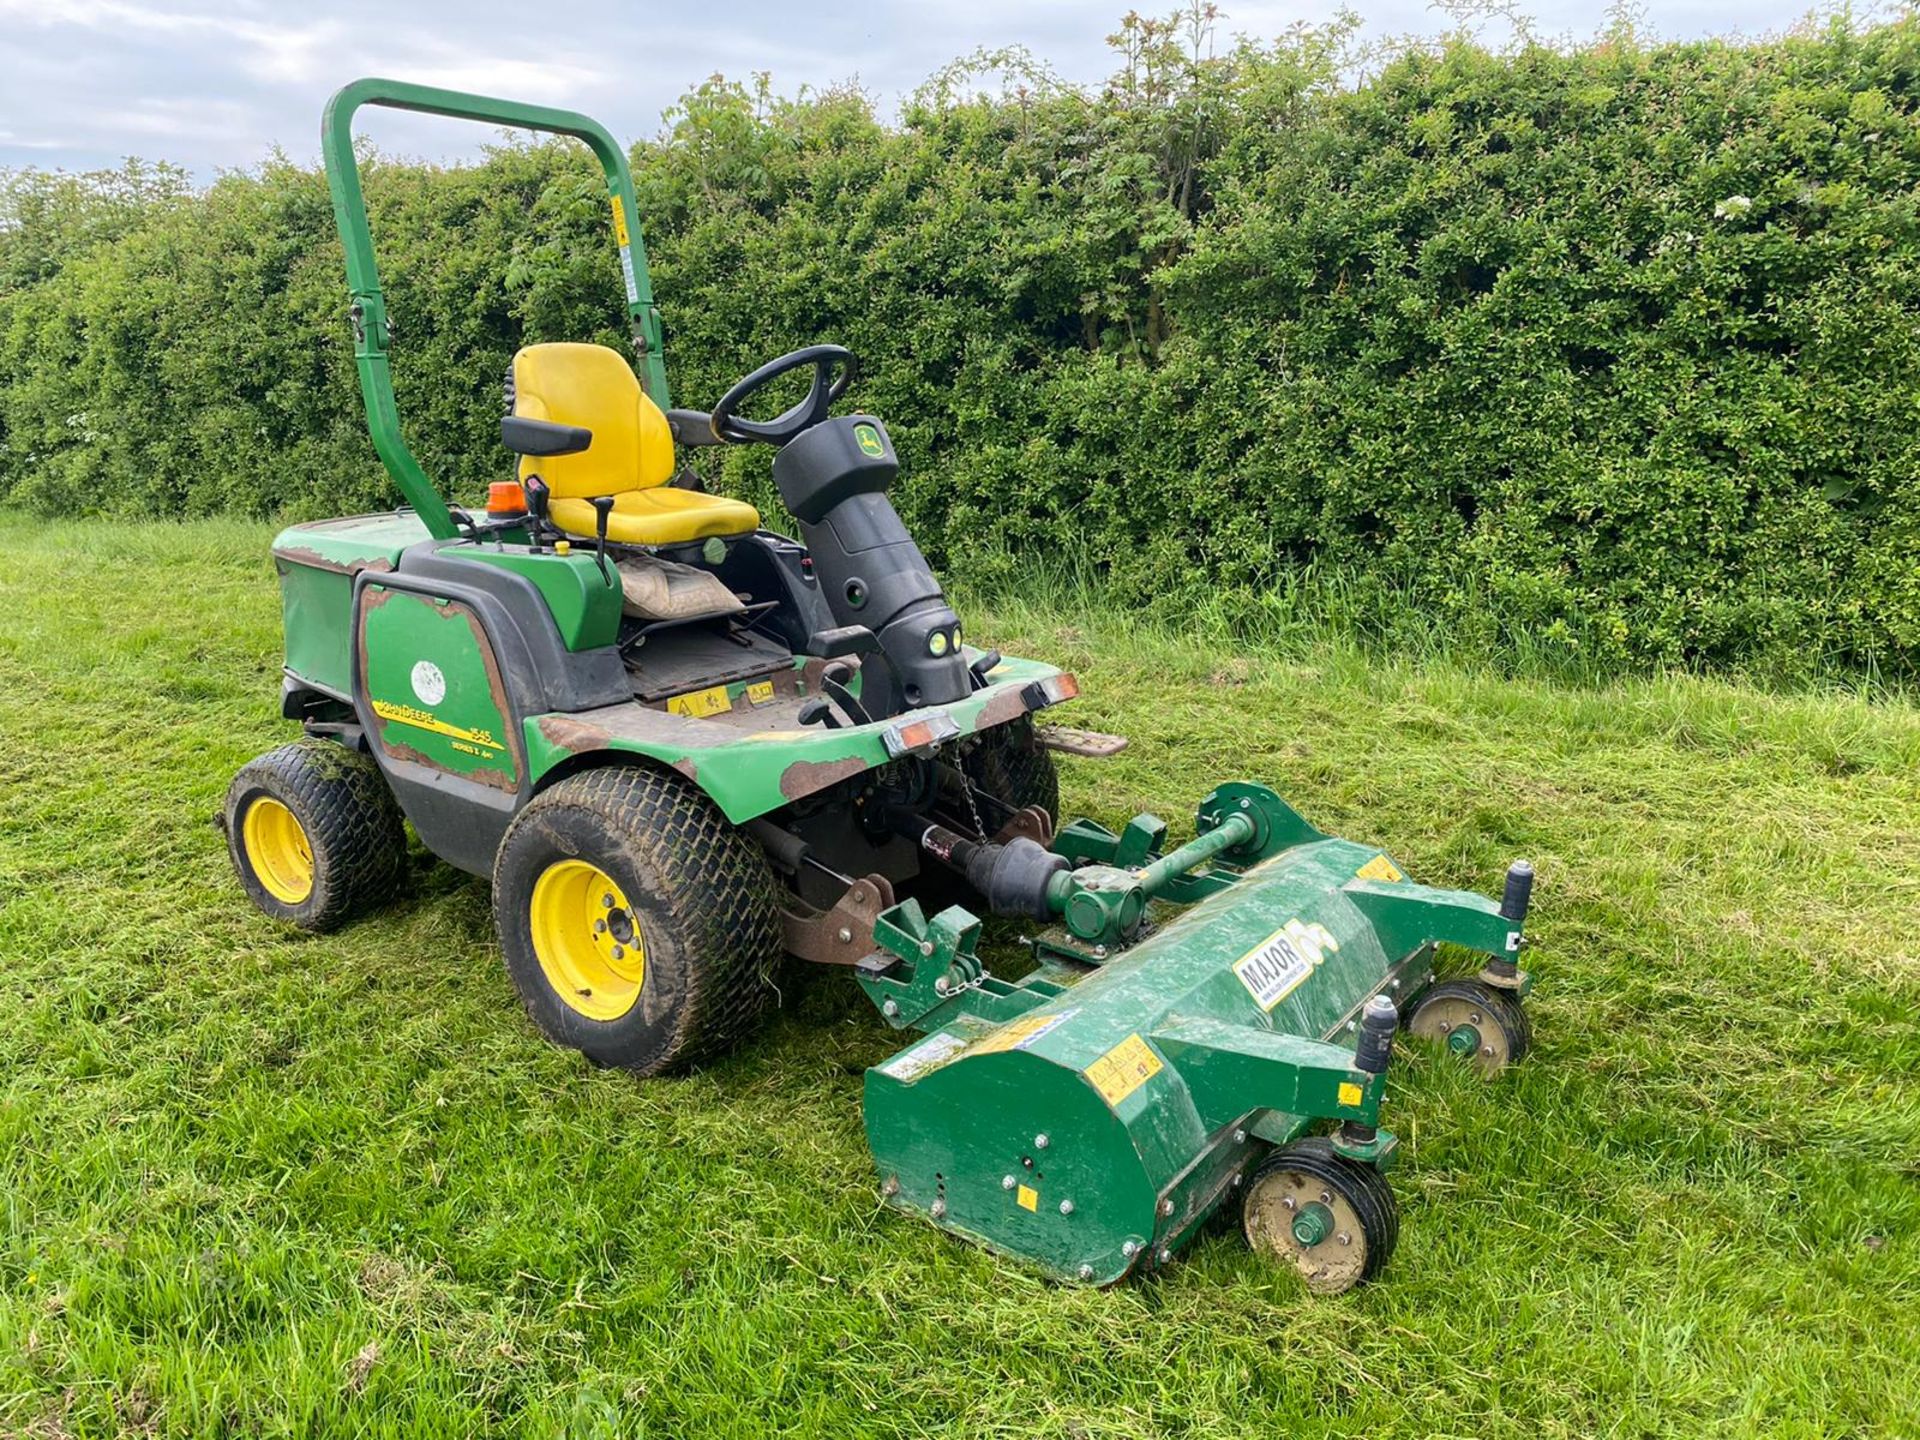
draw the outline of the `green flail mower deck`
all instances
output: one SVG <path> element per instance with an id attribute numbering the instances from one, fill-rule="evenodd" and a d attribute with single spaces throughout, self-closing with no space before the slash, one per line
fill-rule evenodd
<path id="1" fill-rule="evenodd" d="M 1118 836 L 1083 821 L 1064 830 L 1054 848 L 1076 866 L 1050 872 L 1043 898 L 1058 927 L 1031 941 L 1039 965 L 1017 985 L 993 980 L 974 953 L 981 922 L 957 907 L 928 919 L 913 901 L 893 908 L 875 930 L 884 950 L 860 967 L 860 981 L 891 1024 L 927 1034 L 866 1074 L 865 1123 L 887 1202 L 1062 1279 L 1105 1284 L 1168 1261 L 1224 1203 L 1239 1198 L 1249 1243 L 1300 1270 L 1310 1288 L 1335 1293 L 1375 1274 L 1391 1252 L 1398 1226 L 1383 1178 L 1397 1142 L 1378 1122 L 1395 1031 L 1403 1021 L 1489 1071 L 1519 1057 L 1528 1037 L 1519 1002 L 1528 980 L 1517 964 L 1532 875 L 1523 861 L 1512 868 L 1503 900 L 1415 885 L 1377 848 L 1322 835 L 1263 786 L 1223 785 L 1200 806 L 1197 840 L 1161 856 L 1162 824 L 1143 816 Z M 1481 952 L 1487 961 L 1475 978 L 1435 985 L 1434 954 L 1441 943 Z M 1190 905 L 1156 924 L 1165 901 Z"/>

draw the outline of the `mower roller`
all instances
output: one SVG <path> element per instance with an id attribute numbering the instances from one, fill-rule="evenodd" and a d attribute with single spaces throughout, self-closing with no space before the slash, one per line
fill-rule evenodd
<path id="1" fill-rule="evenodd" d="M 266 913 L 311 930 L 330 929 L 392 896 L 405 869 L 405 820 L 433 855 L 492 881 L 494 922 L 508 972 L 537 1028 L 599 1062 L 654 1076 L 718 1057 L 750 1035 L 775 996 L 775 971 L 791 958 L 849 969 L 887 1024 L 916 1038 L 865 1075 L 866 1126 L 886 1202 L 1066 1281 L 1105 1284 L 1166 1263 L 1231 1199 L 1254 1250 L 1298 1271 L 1312 1290 L 1337 1293 L 1379 1272 L 1399 1229 L 1386 1171 L 1397 1147 L 1379 1116 L 1398 1032 L 1430 1040 L 1490 1075 L 1522 1057 L 1529 1040 L 1520 952 L 1533 872 L 1516 861 L 1500 900 L 1417 885 L 1380 848 L 1323 835 L 1264 785 L 1223 782 L 1204 798 L 1184 844 L 1148 814 L 1114 832 L 1085 819 L 1059 827 L 1056 752 L 1100 759 L 1126 741 L 1039 719 L 1079 692 L 1071 673 L 964 643 L 959 619 L 887 496 L 899 464 L 880 418 L 830 413 L 855 376 L 851 353 L 816 344 L 754 370 L 707 411 L 674 410 L 625 153 L 595 121 L 567 111 L 370 78 L 344 87 L 326 107 L 322 146 L 347 265 L 355 353 L 374 446 L 407 503 L 393 512 L 291 526 L 274 541 L 287 641 L 281 711 L 306 734 L 244 767 L 230 788 L 223 819 L 242 886 Z M 389 371 L 393 343 L 356 168 L 351 122 L 369 104 L 569 135 L 587 143 L 605 172 L 636 360 L 597 344 L 528 344 L 507 369 L 500 435 L 517 468 L 472 509 L 446 502 L 403 439 Z M 706 490 L 690 453 L 718 444 L 766 444 L 795 536 L 764 526 L 755 508 Z M 980 956 L 982 914 L 1022 920 L 1032 965 L 1017 983 L 995 978 Z M 750 404 L 786 376 L 794 404 L 765 419 Z M 1481 957 L 1472 973 L 1438 981 L 1437 961 L 1462 949 Z"/>

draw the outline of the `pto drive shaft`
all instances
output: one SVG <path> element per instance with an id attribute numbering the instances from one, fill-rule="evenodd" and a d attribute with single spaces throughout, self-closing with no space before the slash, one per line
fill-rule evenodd
<path id="1" fill-rule="evenodd" d="M 1253 839 L 1256 826 L 1245 814 L 1227 814 L 1217 826 L 1184 845 L 1136 869 L 1094 863 L 1075 870 L 1067 859 L 1022 836 L 1004 843 L 976 841 L 924 817 L 903 810 L 892 817 L 895 830 L 918 843 L 922 852 L 963 875 L 996 915 L 1044 920 L 1061 916 L 1070 932 L 1086 941 L 1122 940 L 1137 929 L 1148 901 L 1174 881 Z"/>

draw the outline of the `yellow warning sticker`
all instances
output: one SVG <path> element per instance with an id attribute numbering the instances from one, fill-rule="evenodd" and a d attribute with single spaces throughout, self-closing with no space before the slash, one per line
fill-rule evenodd
<path id="1" fill-rule="evenodd" d="M 1031 1212 L 1037 1212 L 1038 1204 L 1038 1193 L 1034 1188 L 1024 1185 L 1019 1185 L 1016 1194 L 1017 1203 L 1023 1208 Z"/>
<path id="2" fill-rule="evenodd" d="M 1339 1105 L 1343 1107 L 1359 1107 L 1364 1101 L 1364 1092 L 1362 1087 L 1351 1082 L 1341 1082 L 1338 1087 L 1338 1092 L 1337 1096 Z"/>
<path id="3" fill-rule="evenodd" d="M 1405 880 L 1405 875 L 1383 854 L 1379 854 L 1355 871 L 1356 878 L 1380 882 L 1395 883 Z"/>
<path id="4" fill-rule="evenodd" d="M 1110 1106 L 1116 1106 L 1163 1069 L 1162 1061 L 1137 1033 L 1118 1043 L 1083 1072 Z"/>
<path id="5" fill-rule="evenodd" d="M 630 243 L 629 232 L 623 208 L 619 197 L 615 195 L 610 197 L 613 219 L 613 223 L 617 244 L 623 248 L 628 247 Z"/>
<path id="6" fill-rule="evenodd" d="M 1077 1013 L 1077 1009 L 1048 1015 L 1029 1015 L 1007 1022 L 973 1046 L 973 1054 L 999 1053 L 1014 1050 L 1025 1050 L 1035 1041 Z"/>
<path id="7" fill-rule="evenodd" d="M 750 704 L 757 707 L 771 702 L 775 697 L 774 684 L 770 681 L 761 681 L 747 685 L 744 696 Z"/>
<path id="8" fill-rule="evenodd" d="M 726 686 L 722 685 L 673 697 L 666 703 L 669 712 L 693 718 L 702 718 L 729 711 L 732 707 Z"/>

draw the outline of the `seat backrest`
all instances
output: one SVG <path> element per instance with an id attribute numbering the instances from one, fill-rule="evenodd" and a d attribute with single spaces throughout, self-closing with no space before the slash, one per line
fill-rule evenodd
<path id="1" fill-rule="evenodd" d="M 589 449 L 572 455 L 521 458 L 520 479 L 538 473 L 556 498 L 583 498 L 659 486 L 671 478 L 675 469 L 672 433 L 664 414 L 643 391 L 626 359 L 609 347 L 580 343 L 552 343 L 527 346 L 518 351 L 512 363 L 512 414 L 587 428 L 593 433 Z"/>

